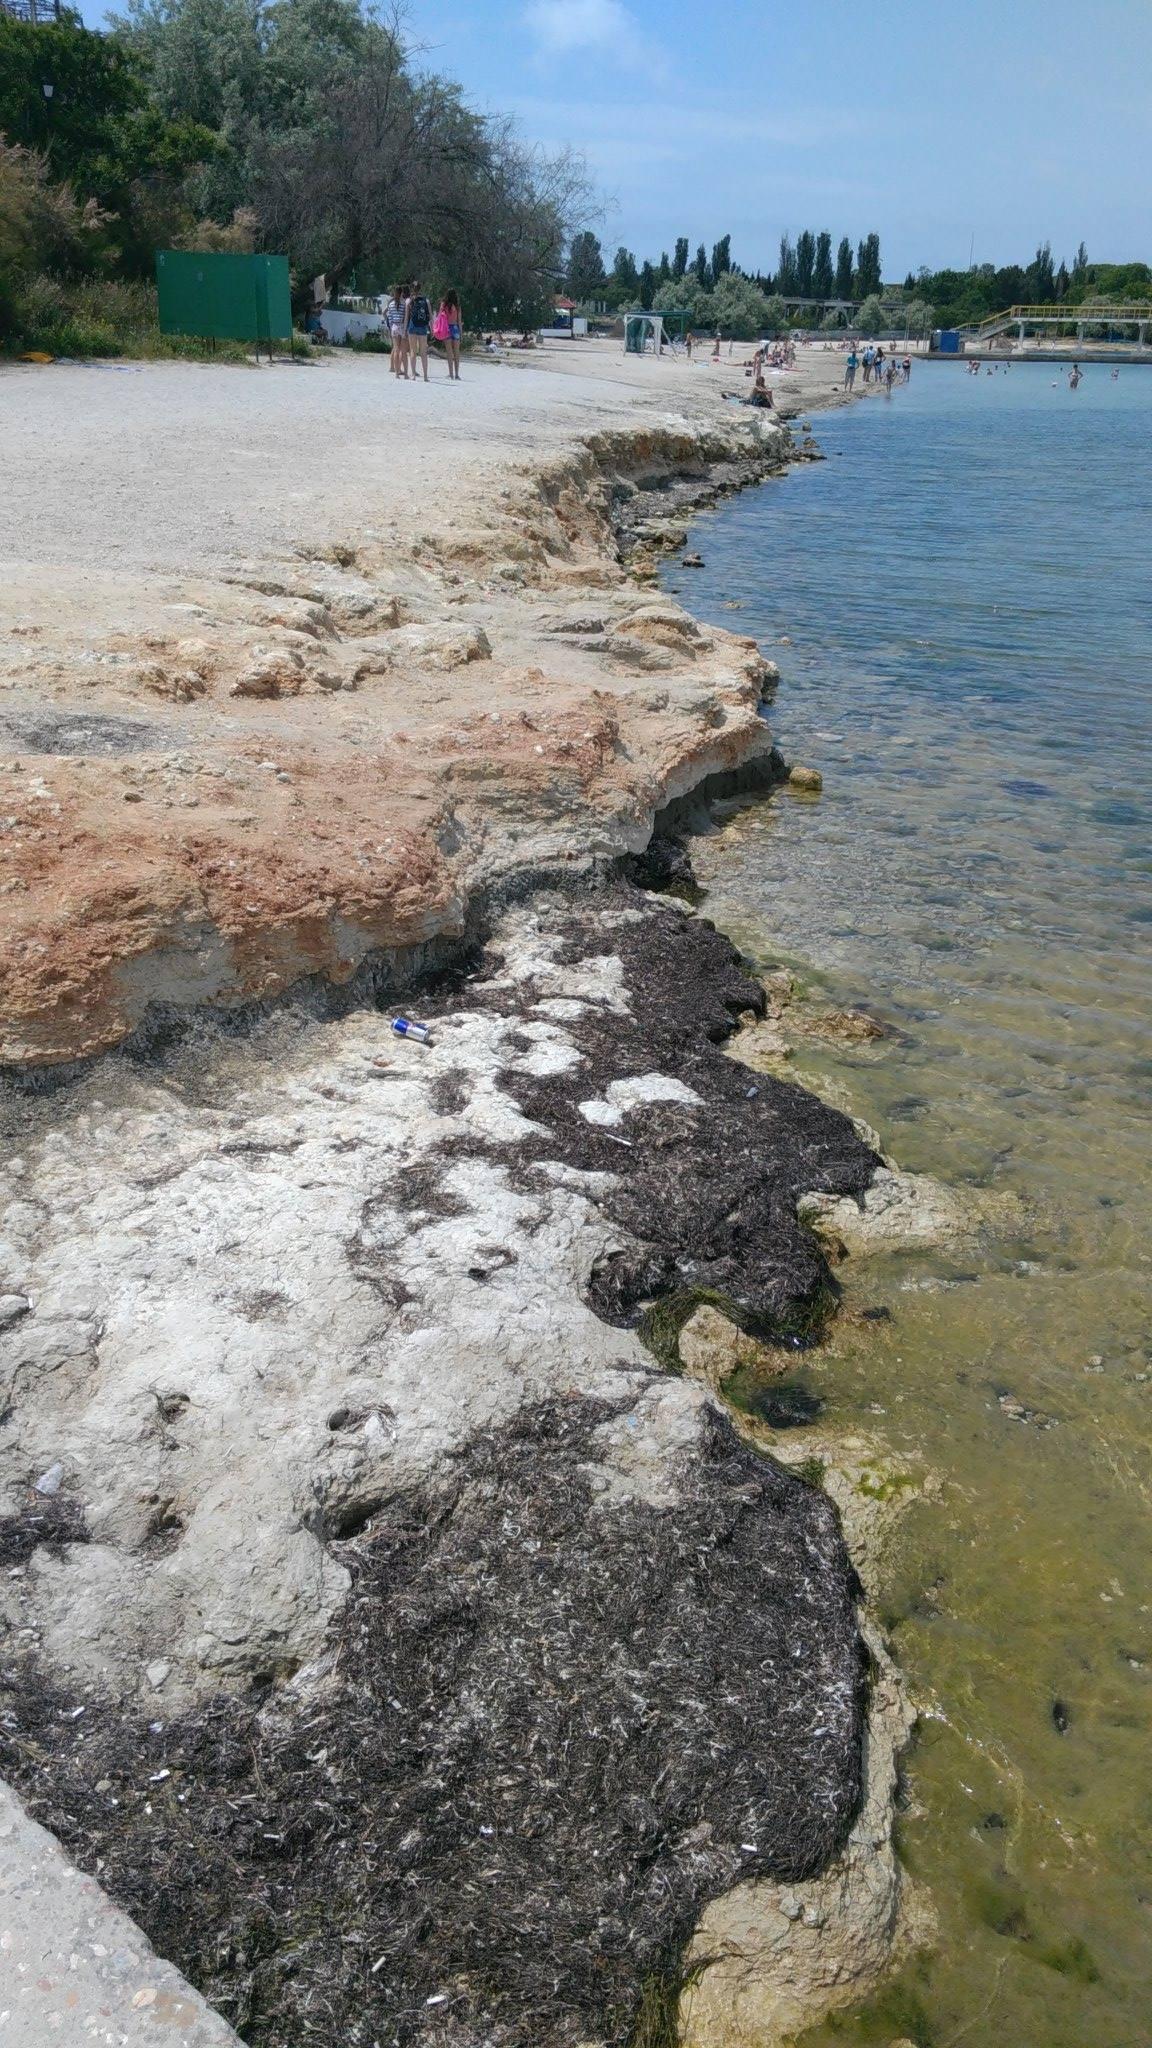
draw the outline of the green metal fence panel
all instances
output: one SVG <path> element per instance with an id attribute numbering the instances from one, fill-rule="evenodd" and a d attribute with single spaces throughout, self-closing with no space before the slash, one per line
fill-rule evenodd
<path id="1" fill-rule="evenodd" d="M 282 256 L 165 250 L 156 254 L 156 271 L 159 300 L 159 325 L 163 333 L 266 343 L 291 336 L 292 326 L 288 260 Z"/>

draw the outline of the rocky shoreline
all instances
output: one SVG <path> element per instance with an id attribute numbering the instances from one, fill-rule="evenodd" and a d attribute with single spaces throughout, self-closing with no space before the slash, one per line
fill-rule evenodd
<path id="1" fill-rule="evenodd" d="M 858 1576 L 828 1494 L 770 1457 L 724 1396 L 734 1345 L 772 1376 L 817 1334 L 837 1295 L 827 1248 L 800 1215 L 862 1206 L 884 1162 L 845 1115 L 722 1049 L 765 996 L 722 935 L 652 886 L 679 857 L 649 843 L 657 814 L 713 777 L 779 774 L 760 706 L 773 674 L 753 644 L 637 594 L 624 558 L 669 512 L 637 479 L 689 500 L 782 464 L 784 435 L 743 420 L 597 438 L 527 478 L 477 535 L 440 535 L 434 561 L 389 557 L 389 619 L 371 551 L 313 566 L 280 600 L 336 615 L 372 599 L 368 635 L 316 620 L 287 695 L 297 752 L 228 732 L 234 782 L 220 795 L 219 737 L 150 768 L 147 747 L 104 764 L 98 805 L 138 793 L 137 870 L 95 924 L 59 884 L 101 825 L 73 753 L 46 753 L 36 774 L 58 819 L 6 900 L 45 932 L 40 956 L 18 955 L 4 997 L 12 1154 L 1 1167 L 4 1427 L 0 1440 L 0 1772 L 248 2043 L 612 2044 L 669 2038 L 687 1967 L 686 2039 L 764 2043 L 866 1986 L 892 1948 L 901 1890 L 888 1830 L 905 1706 L 859 1613 Z M 317 739 L 321 660 L 349 676 L 370 640 L 391 676 L 451 672 L 452 718 L 392 731 L 370 787 L 349 787 L 350 727 Z M 178 894 L 172 819 L 185 773 L 215 806 L 196 899 Z M 203 694 L 233 689 L 253 660 L 238 616 L 215 620 Z M 386 1019 L 399 989 L 419 990 L 430 1046 L 395 1040 Z M 355 852 L 388 816 L 389 851 L 354 888 Z"/>

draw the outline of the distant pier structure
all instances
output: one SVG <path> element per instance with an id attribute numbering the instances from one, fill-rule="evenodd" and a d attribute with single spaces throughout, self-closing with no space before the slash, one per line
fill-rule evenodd
<path id="1" fill-rule="evenodd" d="M 35 25 L 57 24 L 60 19 L 61 8 L 60 0 L 0 0 L 0 12 L 20 21 Z"/>
<path id="2" fill-rule="evenodd" d="M 966 345 L 981 348 L 1014 331 L 1019 343 L 1023 343 L 1027 332 L 1032 331 L 1058 339 L 1060 332 L 1074 333 L 1076 341 L 1081 344 L 1103 329 L 1110 340 L 1113 329 L 1136 330 L 1136 345 L 1142 350 L 1146 348 L 1149 327 L 1152 323 L 1152 303 L 1087 303 L 1072 307 L 1049 304 L 1035 306 L 1017 305 L 989 317 L 976 327 L 965 331 Z"/>

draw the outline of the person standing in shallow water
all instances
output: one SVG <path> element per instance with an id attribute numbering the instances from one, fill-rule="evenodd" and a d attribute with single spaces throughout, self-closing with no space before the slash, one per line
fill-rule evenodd
<path id="1" fill-rule="evenodd" d="M 858 363 L 857 356 L 854 347 L 850 349 L 845 363 L 844 388 L 849 391 L 853 390 Z"/>

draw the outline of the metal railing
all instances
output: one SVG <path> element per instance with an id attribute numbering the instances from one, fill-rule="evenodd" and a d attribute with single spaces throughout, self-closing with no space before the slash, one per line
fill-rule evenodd
<path id="1" fill-rule="evenodd" d="M 1025 322 L 1070 325 L 1095 325 L 1099 324 L 1122 325 L 1152 321 L 1152 304 L 1099 304 L 1088 302 L 1072 307 L 1051 305 L 1016 305 L 999 313 L 986 317 L 975 329 L 979 334 L 1015 322 Z"/>

